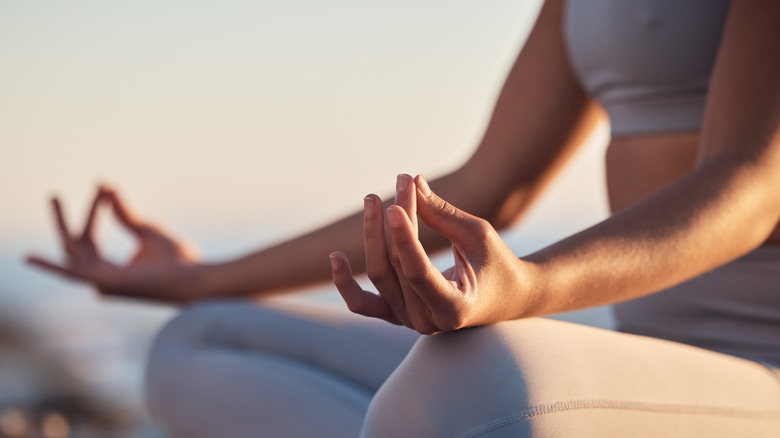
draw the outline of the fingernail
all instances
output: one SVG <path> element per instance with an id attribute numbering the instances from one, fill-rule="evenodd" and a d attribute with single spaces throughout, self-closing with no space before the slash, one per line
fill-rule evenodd
<path id="1" fill-rule="evenodd" d="M 396 191 L 399 191 L 405 188 L 409 185 L 409 181 L 410 179 L 408 175 L 404 174 L 400 174 L 397 176 Z"/>
<path id="2" fill-rule="evenodd" d="M 364 199 L 364 214 L 368 214 L 373 212 L 373 200 L 371 196 L 367 195 Z"/>
<path id="3" fill-rule="evenodd" d="M 420 174 L 418 178 L 418 186 L 423 196 L 428 197 L 431 195 L 431 191 L 429 186 L 425 178 L 424 178 L 422 174 Z"/>
<path id="4" fill-rule="evenodd" d="M 329 254 L 329 257 L 332 269 L 336 269 L 338 264 L 335 251 Z"/>
<path id="5" fill-rule="evenodd" d="M 401 225 L 401 218 L 400 214 L 397 210 L 396 208 L 390 207 L 387 211 L 387 216 L 388 222 L 392 227 L 396 227 Z"/>

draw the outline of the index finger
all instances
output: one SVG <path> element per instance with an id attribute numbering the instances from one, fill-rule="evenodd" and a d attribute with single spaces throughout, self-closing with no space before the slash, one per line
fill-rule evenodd
<path id="1" fill-rule="evenodd" d="M 401 271 L 398 275 L 403 275 L 405 281 L 410 285 L 414 292 L 434 314 L 438 311 L 451 309 L 462 296 L 452 285 L 433 265 L 416 235 L 413 225 L 407 215 L 403 214 L 398 207 L 393 206 L 386 211 L 391 230 L 393 243 L 401 266 Z"/>
<path id="2" fill-rule="evenodd" d="M 62 207 L 57 197 L 53 197 L 51 200 L 51 204 L 53 209 L 58 232 L 64 251 L 68 254 L 73 254 L 73 242 L 65 220 Z"/>

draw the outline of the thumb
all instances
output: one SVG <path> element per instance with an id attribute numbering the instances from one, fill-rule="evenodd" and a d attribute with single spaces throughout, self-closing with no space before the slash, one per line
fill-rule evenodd
<path id="1" fill-rule="evenodd" d="M 487 221 L 460 210 L 434 193 L 432 191 L 422 175 L 418 175 L 415 179 L 417 190 L 417 199 L 418 214 L 423 222 L 449 240 L 455 245 L 464 248 L 470 247 L 475 243 L 484 243 L 484 237 L 491 226 Z"/>
<path id="2" fill-rule="evenodd" d="M 114 190 L 107 190 L 105 196 L 110 200 L 113 212 L 118 221 L 130 231 L 137 234 L 141 232 L 148 227 L 132 212 L 130 210 L 125 203 Z"/>

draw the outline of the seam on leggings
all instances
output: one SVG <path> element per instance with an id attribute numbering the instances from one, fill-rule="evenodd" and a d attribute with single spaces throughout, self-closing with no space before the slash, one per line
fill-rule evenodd
<path id="1" fill-rule="evenodd" d="M 498 418 L 455 436 L 455 438 L 470 438 L 514 423 L 527 421 L 536 417 L 547 414 L 571 410 L 588 409 L 607 409 L 630 410 L 652 412 L 667 414 L 674 414 L 740 417 L 746 419 L 762 421 L 780 420 L 780 411 L 759 411 L 734 408 L 711 406 L 701 406 L 674 404 L 613 400 L 596 400 L 575 400 L 550 403 L 532 407 L 517 413 Z"/>

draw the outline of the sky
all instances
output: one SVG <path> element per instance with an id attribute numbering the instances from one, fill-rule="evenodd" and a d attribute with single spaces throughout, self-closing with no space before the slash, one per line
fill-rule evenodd
<path id="1" fill-rule="evenodd" d="M 42 278 L 20 262 L 27 251 L 58 257 L 59 251 L 47 200 L 54 194 L 62 199 L 70 223 L 79 227 L 97 183 L 107 183 L 118 189 L 138 211 L 202 245 L 208 258 L 221 259 L 242 254 L 359 209 L 366 193 L 390 194 L 397 173 L 424 173 L 429 179 L 453 169 L 467 159 L 479 140 L 502 82 L 536 17 L 540 1 L 386 0 L 185 1 L 171 0 L 112 2 L 93 0 L 23 2 L 0 0 L 0 273 L 21 278 Z M 602 158 L 606 127 L 601 127 L 588 147 L 579 153 L 520 227 L 506 234 L 523 252 L 595 222 L 606 214 Z M 113 257 L 122 258 L 132 247 L 111 221 L 100 221 L 101 242 Z"/>
<path id="2" fill-rule="evenodd" d="M 34 333 L 64 361 L 103 379 L 118 395 L 140 390 L 144 346 L 171 311 L 148 304 L 98 299 L 87 286 L 71 283 L 23 265 L 24 255 L 31 252 L 57 259 L 61 256 L 48 199 L 59 196 L 73 229 L 80 227 L 97 183 L 111 184 L 144 216 L 198 243 L 208 260 L 222 260 L 252 251 L 360 209 L 366 193 L 391 194 L 397 173 L 424 174 L 430 179 L 454 169 L 468 158 L 480 139 L 501 84 L 535 20 L 541 1 L 391 0 L 238 0 L 34 1 L 0 0 L 0 321 L 11 321 Z M 602 126 L 584 149 L 580 150 L 519 226 L 503 235 L 519 256 L 600 220 L 608 214 L 602 173 L 607 127 Z M 99 243 L 109 256 L 119 261 L 132 251 L 132 241 L 111 221 L 99 216 Z M 582 322 L 605 323 L 604 312 Z M 435 260 L 446 268 L 447 258 Z"/>

